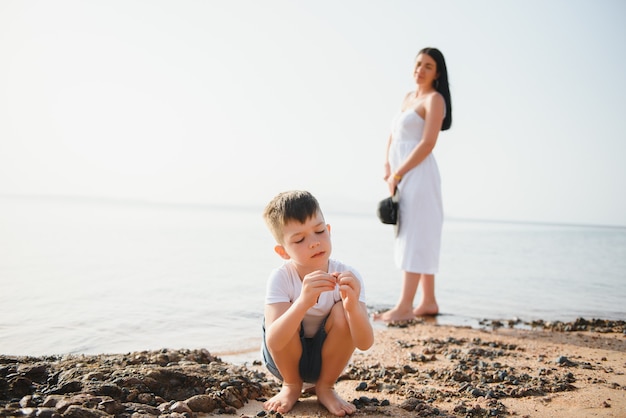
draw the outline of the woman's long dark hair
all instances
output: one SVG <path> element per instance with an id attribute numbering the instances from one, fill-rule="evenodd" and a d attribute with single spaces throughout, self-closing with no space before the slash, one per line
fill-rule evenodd
<path id="1" fill-rule="evenodd" d="M 427 47 L 421 50 L 418 54 L 426 54 L 435 60 L 439 76 L 433 83 L 433 87 L 445 98 L 446 110 L 441 130 L 444 131 L 449 129 L 452 123 L 452 112 L 451 97 L 449 87 L 447 68 L 443 54 L 436 48 Z"/>

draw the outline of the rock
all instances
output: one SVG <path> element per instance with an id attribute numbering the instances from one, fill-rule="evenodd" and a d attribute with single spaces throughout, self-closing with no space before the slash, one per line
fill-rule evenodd
<path id="1" fill-rule="evenodd" d="M 480 397 L 485 395 L 484 392 L 477 388 L 475 388 L 470 391 L 470 394 L 475 397 Z"/>
<path id="2" fill-rule="evenodd" d="M 190 398 L 185 401 L 186 405 L 194 412 L 212 412 L 216 407 L 217 403 L 213 396 L 209 395 L 197 395 Z"/>
<path id="3" fill-rule="evenodd" d="M 414 411 L 416 407 L 419 403 L 419 400 L 416 398 L 409 398 L 400 404 L 400 408 L 401 408 L 408 411 Z"/>
<path id="4" fill-rule="evenodd" d="M 574 366 L 577 364 L 576 363 L 570 360 L 565 356 L 559 356 L 555 361 L 557 364 L 568 367 Z"/>
<path id="5" fill-rule="evenodd" d="M 56 406 L 59 400 L 63 399 L 63 396 L 59 395 L 50 395 L 46 397 L 41 405 L 43 407 L 50 407 L 52 408 Z"/>
<path id="6" fill-rule="evenodd" d="M 95 418 L 108 417 L 112 416 L 105 412 L 94 409 L 84 407 L 76 405 L 70 405 L 67 409 L 63 414 L 63 418 Z"/>
<path id="7" fill-rule="evenodd" d="M 90 381 L 96 380 L 94 381 L 99 381 L 104 379 L 104 375 L 103 373 L 98 371 L 99 372 L 91 372 L 85 375 L 83 379 L 83 380 Z"/>
<path id="8" fill-rule="evenodd" d="M 126 407 L 116 400 L 112 399 L 106 399 L 99 403 L 97 407 L 98 409 L 103 411 L 111 415 L 117 415 L 117 414 L 125 411 Z"/>
<path id="9" fill-rule="evenodd" d="M 91 387 L 91 385 L 87 388 L 88 392 L 94 395 L 99 396 L 109 396 L 115 398 L 119 398 L 123 395 L 123 390 L 119 387 L 110 383 L 106 383 L 98 382 L 99 383 Z"/>
<path id="10" fill-rule="evenodd" d="M 65 382 L 51 390 L 50 393 L 55 394 L 65 394 L 77 392 L 81 391 L 83 386 L 80 381 L 68 381 L 70 382 Z"/>
<path id="11" fill-rule="evenodd" d="M 149 415 L 160 415 L 161 411 L 157 408 L 149 405 L 139 403 L 131 402 L 129 403 L 124 403 L 125 411 L 132 411 L 134 416 L 135 412 L 136 413 L 144 415 L 148 414 Z"/>
<path id="12" fill-rule="evenodd" d="M 28 407 L 24 408 L 21 408 L 20 411 L 20 415 L 28 417 L 34 417 L 36 413 L 36 408 Z"/>
<path id="13" fill-rule="evenodd" d="M 22 408 L 24 408 L 36 406 L 34 403 L 32 397 L 33 399 L 32 395 L 26 395 L 20 399 L 19 404 Z"/>
<path id="14" fill-rule="evenodd" d="M 19 376 L 14 376 L 8 379 L 8 386 L 9 392 L 13 398 L 21 398 L 25 396 L 33 393 L 34 389 L 33 385 L 31 380 L 25 377 L 17 375 Z"/>
<path id="15" fill-rule="evenodd" d="M 181 401 L 177 401 L 170 407 L 170 411 L 179 413 L 183 413 L 187 412 L 190 413 L 194 412 L 192 410 L 185 402 Z"/>
<path id="16" fill-rule="evenodd" d="M 60 418 L 61 416 L 62 415 L 58 414 L 54 408 L 48 408 L 38 407 L 34 415 L 38 418 Z"/>
<path id="17" fill-rule="evenodd" d="M 142 393 L 137 396 L 137 401 L 140 403 L 144 404 L 153 405 L 155 404 L 154 395 L 153 395 L 149 393 Z"/>

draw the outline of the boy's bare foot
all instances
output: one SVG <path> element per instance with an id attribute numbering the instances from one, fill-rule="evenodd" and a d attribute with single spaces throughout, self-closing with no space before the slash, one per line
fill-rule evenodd
<path id="1" fill-rule="evenodd" d="M 419 306 L 414 310 L 413 309 L 413 313 L 416 317 L 425 316 L 434 316 L 438 315 L 439 311 L 439 309 L 437 304 L 436 302 L 434 303 L 421 305 Z"/>
<path id="2" fill-rule="evenodd" d="M 415 318 L 415 313 L 411 310 L 401 310 L 397 308 L 392 309 L 381 313 L 375 313 L 372 318 L 376 321 L 383 321 L 388 323 L 392 322 L 405 321 L 410 320 Z"/>
<path id="3" fill-rule="evenodd" d="M 332 387 L 328 387 L 316 386 L 316 394 L 319 402 L 327 408 L 329 412 L 337 416 L 343 416 L 353 414 L 356 410 L 356 406 L 340 398 L 336 393 Z"/>
<path id="4" fill-rule="evenodd" d="M 302 390 L 302 384 L 292 383 L 294 384 L 283 383 L 282 387 L 279 393 L 264 403 L 264 410 L 279 412 L 282 414 L 289 412 L 298 400 Z"/>

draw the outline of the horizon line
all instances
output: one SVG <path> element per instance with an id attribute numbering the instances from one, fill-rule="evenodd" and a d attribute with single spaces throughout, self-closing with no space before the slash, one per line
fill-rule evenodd
<path id="1" fill-rule="evenodd" d="M 171 202 L 160 200 L 156 200 L 137 198 L 101 196 L 74 195 L 23 193 L 6 193 L 0 192 L 0 198 L 37 199 L 94 202 L 113 204 L 126 204 L 146 206 L 162 206 L 195 209 L 229 209 L 248 210 L 262 208 L 262 205 L 238 204 L 209 203 L 189 202 Z M 445 219 L 451 221 L 462 222 L 519 224 L 532 225 L 574 227 L 609 228 L 626 229 L 626 225 L 583 223 L 545 221 L 535 220 L 494 219 L 478 218 L 471 218 L 459 216 L 454 216 L 446 215 Z M 344 211 L 330 210 L 327 212 L 337 214 L 355 216 L 366 216 L 367 212 L 352 212 Z"/>

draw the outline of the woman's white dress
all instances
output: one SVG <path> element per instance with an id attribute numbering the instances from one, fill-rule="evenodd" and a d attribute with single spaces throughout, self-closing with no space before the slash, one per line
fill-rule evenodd
<path id="1" fill-rule="evenodd" d="M 430 153 L 421 163 L 404 175 L 399 185 L 399 220 L 395 242 L 395 258 L 397 266 L 402 270 L 415 273 L 434 274 L 438 272 L 443 220 L 443 211 L 440 175 L 434 155 Z M 400 112 L 392 121 L 392 138 L 389 151 L 389 162 L 393 173 L 415 148 L 421 140 L 425 122 L 413 108 Z"/>

